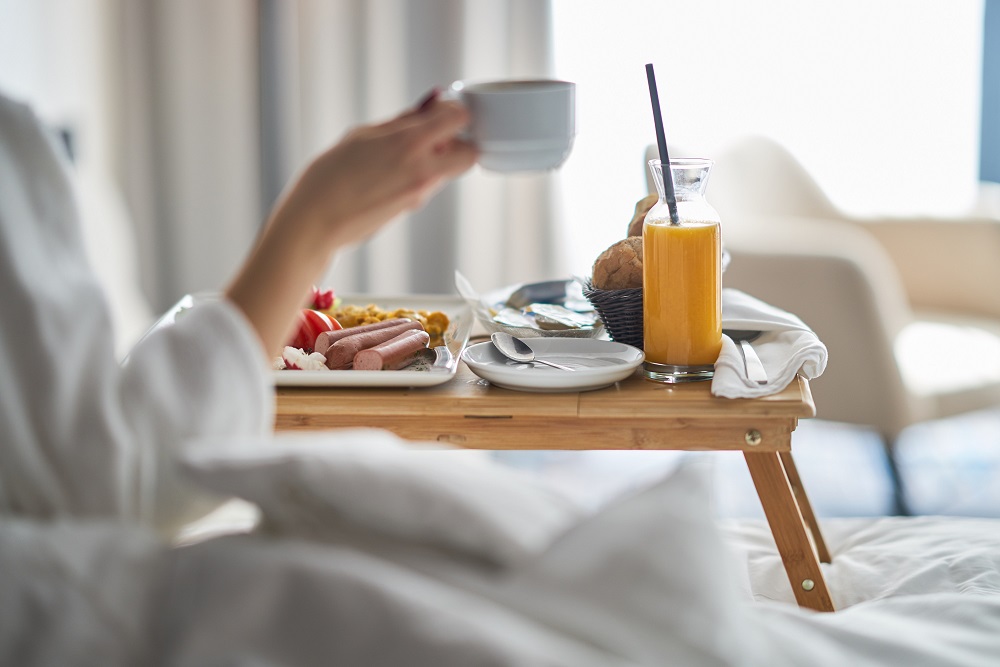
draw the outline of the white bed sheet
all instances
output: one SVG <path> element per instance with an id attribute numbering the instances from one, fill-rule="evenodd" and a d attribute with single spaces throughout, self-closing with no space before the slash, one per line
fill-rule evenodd
<path id="1" fill-rule="evenodd" d="M 727 545 L 731 547 L 745 576 L 741 578 L 754 597 L 753 615 L 769 627 L 774 664 L 844 665 L 905 665 L 909 666 L 980 665 L 990 667 L 1000 663 L 1000 519 L 931 516 L 821 519 L 820 525 L 833 562 L 821 565 L 837 612 L 833 614 L 803 613 L 795 607 L 794 596 L 768 526 L 763 520 L 728 520 L 721 525 Z"/>
<path id="2" fill-rule="evenodd" d="M 931 517 L 838 518 L 821 521 L 821 529 L 832 557 L 832 563 L 822 565 L 835 607 L 840 610 L 866 601 L 894 597 L 940 593 L 959 593 L 1000 595 L 1000 522 L 991 518 Z M 744 558 L 747 582 L 756 600 L 794 603 L 794 596 L 766 522 L 753 520 L 726 521 L 722 527 L 727 540 Z"/>

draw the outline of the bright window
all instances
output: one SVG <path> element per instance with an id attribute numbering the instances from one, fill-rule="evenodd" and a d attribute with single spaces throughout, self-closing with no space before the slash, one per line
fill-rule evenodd
<path id="1" fill-rule="evenodd" d="M 943 0 L 822 0 L 816 3 L 779 0 L 636 1 L 554 0 L 556 73 L 578 83 L 578 136 L 574 151 L 561 172 L 574 271 L 585 274 L 596 255 L 623 234 L 635 201 L 646 193 L 641 159 L 646 145 L 656 143 L 644 67 L 650 61 L 656 69 L 669 143 L 710 157 L 730 141 L 745 134 L 768 134 L 790 148 L 842 209 L 856 214 L 952 213 L 972 206 L 977 190 L 983 2 L 954 3 Z"/>

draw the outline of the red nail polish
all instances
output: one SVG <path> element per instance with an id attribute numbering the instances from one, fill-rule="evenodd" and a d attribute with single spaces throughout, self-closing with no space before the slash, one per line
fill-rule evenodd
<path id="1" fill-rule="evenodd" d="M 434 101 L 440 94 L 442 90 L 438 87 L 433 87 L 421 100 L 417 106 L 417 111 L 422 112 L 428 109 Z"/>

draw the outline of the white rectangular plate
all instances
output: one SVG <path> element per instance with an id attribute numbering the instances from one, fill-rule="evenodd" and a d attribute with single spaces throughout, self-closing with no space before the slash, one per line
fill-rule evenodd
<path id="1" fill-rule="evenodd" d="M 371 303 L 387 310 L 406 308 L 414 310 L 441 311 L 449 316 L 449 326 L 444 336 L 445 345 L 450 353 L 450 359 L 446 365 L 431 367 L 426 363 L 419 369 L 404 369 L 393 371 L 274 371 L 275 386 L 322 387 L 421 387 L 441 384 L 454 377 L 475 320 L 472 310 L 461 297 L 442 295 L 417 295 L 395 296 L 365 295 L 341 295 L 341 305 L 355 305 L 363 307 Z M 216 293 L 199 293 L 185 296 L 173 306 L 147 331 L 146 335 L 159 328 L 171 325 L 179 313 L 200 303 L 221 298 Z"/>
<path id="2" fill-rule="evenodd" d="M 310 371 L 286 370 L 274 372 L 276 386 L 315 387 L 415 387 L 432 386 L 444 383 L 454 377 L 462 354 L 467 344 L 474 319 L 471 309 L 461 297 L 441 295 L 417 295 L 395 296 L 367 295 L 340 295 L 341 305 L 354 305 L 362 307 L 372 303 L 385 310 L 404 308 L 415 310 L 440 311 L 448 315 L 450 322 L 444 336 L 445 344 L 451 354 L 451 358 L 447 365 L 431 368 L 424 365 L 420 369 L 406 368 L 394 371 L 361 371 L 349 370 L 327 371 Z"/>

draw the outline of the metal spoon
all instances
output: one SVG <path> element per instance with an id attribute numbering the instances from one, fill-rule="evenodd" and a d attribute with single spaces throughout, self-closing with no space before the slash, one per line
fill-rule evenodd
<path id="1" fill-rule="evenodd" d="M 572 368 L 541 359 L 536 359 L 533 351 L 524 341 L 505 332 L 495 332 L 491 335 L 491 339 L 495 347 L 506 357 L 516 362 L 523 363 L 529 363 L 534 362 L 544 364 L 561 370 L 572 371 Z"/>
<path id="2" fill-rule="evenodd" d="M 739 344 L 744 360 L 746 373 L 749 380 L 758 384 L 763 385 L 767 384 L 768 380 L 766 372 L 759 358 L 750 342 L 758 338 L 763 332 L 759 330 L 736 330 L 726 329 L 722 332 L 728 336 L 735 342 Z"/>

